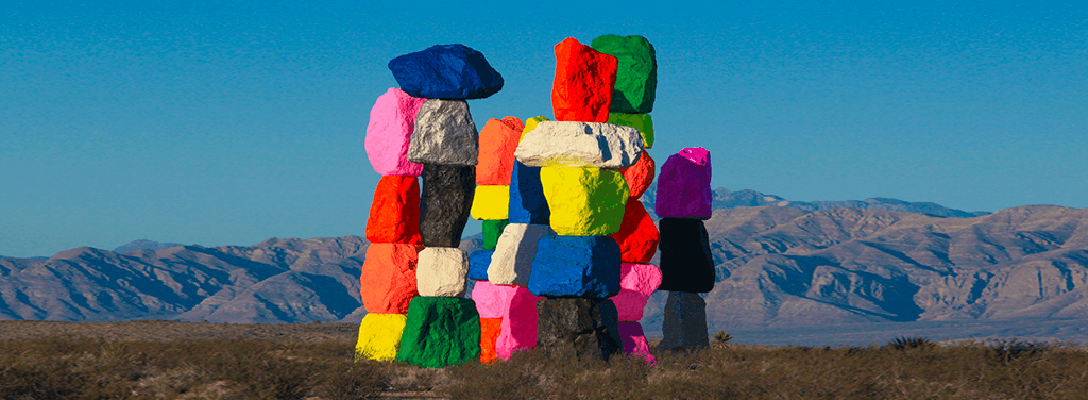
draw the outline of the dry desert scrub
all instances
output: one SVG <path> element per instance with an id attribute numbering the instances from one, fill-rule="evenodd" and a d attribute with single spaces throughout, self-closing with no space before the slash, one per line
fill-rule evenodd
<path id="1" fill-rule="evenodd" d="M 659 364 L 650 367 L 640 359 L 615 358 L 611 363 L 548 359 L 535 352 L 515 354 L 509 361 L 486 365 L 474 363 L 439 369 L 422 369 L 397 363 L 354 362 L 352 344 L 343 341 L 315 342 L 276 341 L 265 339 L 202 339 L 163 341 L 127 341 L 62 336 L 41 338 L 0 340 L 0 399 L 349 399 L 376 398 L 529 399 L 1069 399 L 1084 398 L 1088 392 L 1088 352 L 1077 346 L 1023 342 L 1014 340 L 968 343 L 946 346 L 923 342 L 917 345 L 821 348 L 726 345 L 695 353 L 655 352 Z"/>

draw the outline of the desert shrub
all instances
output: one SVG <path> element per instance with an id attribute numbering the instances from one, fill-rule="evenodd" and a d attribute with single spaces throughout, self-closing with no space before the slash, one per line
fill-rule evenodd
<path id="1" fill-rule="evenodd" d="M 931 347 L 935 345 L 932 340 L 926 337 L 918 336 L 902 336 L 891 339 L 885 347 L 897 350 L 902 350 L 924 348 Z"/>

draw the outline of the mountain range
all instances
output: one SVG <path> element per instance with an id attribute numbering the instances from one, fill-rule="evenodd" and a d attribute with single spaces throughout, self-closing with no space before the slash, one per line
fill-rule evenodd
<path id="1" fill-rule="evenodd" d="M 717 286 L 706 298 L 709 329 L 732 331 L 739 341 L 766 344 L 804 343 L 803 336 L 818 344 L 857 342 L 904 332 L 938 332 L 950 338 L 1004 335 L 1088 341 L 1088 210 L 1046 205 L 1015 207 L 980 216 L 926 203 L 872 201 L 872 208 L 843 207 L 815 210 L 779 205 L 738 206 L 735 199 L 776 198 L 755 192 L 718 189 L 713 217 L 706 222 L 716 266 Z M 368 243 L 358 235 L 335 238 L 270 239 L 253 246 L 170 246 L 149 241 L 129 245 L 142 248 L 119 252 L 84 247 L 60 252 L 45 260 L 0 258 L 0 319 L 39 319 L 81 321 L 108 321 L 138 319 L 172 319 L 219 322 L 257 322 L 358 321 L 365 313 L 359 297 L 359 273 Z M 648 334 L 659 334 L 665 293 L 659 292 L 652 297 L 643 322 Z M 925 213 L 877 209 L 888 204 L 925 209 Z M 480 237 L 469 237 L 460 244 L 467 252 L 479 248 Z"/>

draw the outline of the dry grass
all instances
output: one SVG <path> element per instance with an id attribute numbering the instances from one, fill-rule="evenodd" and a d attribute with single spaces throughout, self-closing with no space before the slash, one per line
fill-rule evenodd
<path id="1" fill-rule="evenodd" d="M 649 366 L 639 359 L 616 358 L 610 363 L 548 359 L 536 352 L 516 354 L 511 360 L 490 365 L 474 363 L 439 369 L 423 369 L 395 363 L 353 362 L 353 344 L 345 340 L 317 342 L 220 338 L 180 339 L 170 341 L 126 340 L 64 336 L 0 340 L 0 399 L 325 399 L 396 398 L 508 399 L 1075 399 L 1088 397 L 1088 351 L 1072 345 L 1029 343 L 1012 340 L 944 345 L 818 348 L 725 345 L 694 353 L 656 352 L 658 366 Z"/>

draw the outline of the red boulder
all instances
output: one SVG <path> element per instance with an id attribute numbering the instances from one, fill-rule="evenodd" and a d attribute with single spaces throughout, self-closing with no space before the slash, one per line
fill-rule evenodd
<path id="1" fill-rule="evenodd" d="M 601 53 L 588 46 L 580 44 L 576 39 L 568 37 L 554 47 L 557 61 L 556 72 L 551 97 L 555 118 L 561 121 L 607 122 L 617 71 L 617 57 Z"/>
<path id="2" fill-rule="evenodd" d="M 625 212 L 620 230 L 611 236 L 620 247 L 622 254 L 623 263 L 648 264 L 656 252 L 660 241 L 660 234 L 652 219 L 648 215 L 643 204 L 637 198 L 631 197 L 626 201 Z"/>
<path id="3" fill-rule="evenodd" d="M 656 164 L 647 151 L 643 150 L 639 159 L 635 164 L 625 169 L 620 170 L 624 177 L 628 185 L 630 192 L 629 196 L 637 200 L 641 197 L 651 184 L 655 176 Z"/>
<path id="4" fill-rule="evenodd" d="M 509 116 L 501 120 L 497 119 L 490 119 L 485 126 L 479 133 L 479 143 L 478 162 L 476 166 L 476 185 L 499 185 L 506 186 L 510 185 L 511 174 L 515 158 L 514 154 L 524 129 L 524 123 L 518 118 Z"/>
<path id="5" fill-rule="evenodd" d="M 416 270 L 418 262 L 418 254 L 423 248 L 422 246 L 402 244 L 371 244 L 367 250 L 360 277 L 360 293 L 364 306 L 368 313 L 383 314 L 406 314 L 412 298 L 418 296 L 416 276 Z"/>
<path id="6" fill-rule="evenodd" d="M 380 180 L 376 188 L 370 212 L 365 231 L 366 238 L 372 243 L 383 243 L 423 245 L 419 231 L 420 221 L 420 187 L 417 178 L 408 176 L 384 176 Z"/>

